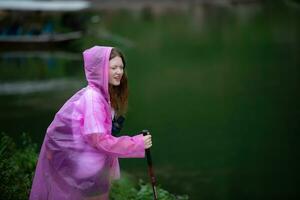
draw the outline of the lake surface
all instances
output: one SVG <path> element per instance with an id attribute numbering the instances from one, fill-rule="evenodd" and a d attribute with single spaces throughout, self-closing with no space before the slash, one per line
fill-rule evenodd
<path id="1" fill-rule="evenodd" d="M 22 53 L 1 52 L 0 67 L 0 117 L 1 131 L 13 136 L 19 143 L 19 135 L 23 132 L 28 132 L 36 143 L 41 144 L 46 130 L 59 108 L 78 90 L 86 86 L 82 62 L 81 51 L 94 45 L 114 45 L 122 49 L 126 56 L 130 87 L 129 109 L 123 134 L 133 135 L 144 129 L 149 129 L 153 136 L 152 154 L 158 182 L 164 188 L 176 194 L 187 194 L 193 199 L 223 200 L 258 199 L 297 199 L 299 178 L 299 118 L 300 16 L 300 8 L 278 3 L 253 5 L 229 8 L 206 6 L 193 8 L 188 12 L 171 12 L 156 16 L 148 10 L 140 14 L 125 12 L 108 12 L 88 13 L 92 18 L 88 25 L 89 35 L 74 44 L 74 51 L 64 50 L 46 52 Z M 121 169 L 148 181 L 146 161 L 141 159 L 121 159 Z"/>

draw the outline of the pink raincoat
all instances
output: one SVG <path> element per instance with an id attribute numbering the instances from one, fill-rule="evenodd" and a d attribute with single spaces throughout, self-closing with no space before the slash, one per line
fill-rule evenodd
<path id="1" fill-rule="evenodd" d="M 112 47 L 95 46 L 83 52 L 85 73 L 88 82 L 88 86 L 80 90 L 68 100 L 56 114 L 54 119 L 47 130 L 39 156 L 30 196 L 30 200 L 83 200 L 98 196 L 102 196 L 103 199 L 108 199 L 108 195 L 111 181 L 120 178 L 120 172 L 118 158 L 139 157 L 144 157 L 145 152 L 144 147 L 144 143 L 142 134 L 131 137 L 127 136 L 115 137 L 111 135 L 112 122 L 110 100 L 108 86 L 109 57 Z"/>

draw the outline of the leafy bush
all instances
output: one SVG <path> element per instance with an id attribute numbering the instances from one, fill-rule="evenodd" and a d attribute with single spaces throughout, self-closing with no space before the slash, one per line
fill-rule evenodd
<path id="1" fill-rule="evenodd" d="M 0 139 L 0 175 L 1 179 L 0 186 L 0 199 L 11 200 L 21 200 L 28 199 L 28 195 L 31 187 L 33 173 L 34 173 L 37 157 L 36 149 L 36 145 L 32 143 L 29 137 L 24 133 L 21 135 L 22 143 L 19 149 L 15 144 L 10 137 L 1 132 Z"/>
<path id="2" fill-rule="evenodd" d="M 137 188 L 130 176 L 125 174 L 126 173 L 122 173 L 122 178 L 119 180 L 114 182 L 111 190 L 110 197 L 111 200 L 153 200 L 153 194 L 152 187 L 150 183 L 145 184 L 143 180 L 140 179 Z M 188 200 L 188 196 L 186 195 L 181 196 L 172 194 L 158 186 L 156 189 L 157 189 L 158 199 L 161 200 Z"/>

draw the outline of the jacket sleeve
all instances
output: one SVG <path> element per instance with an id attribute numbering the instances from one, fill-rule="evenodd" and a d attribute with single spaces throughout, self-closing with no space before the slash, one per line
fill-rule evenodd
<path id="1" fill-rule="evenodd" d="M 110 113 L 106 112 L 104 103 L 102 103 L 100 98 L 95 98 L 100 95 L 93 91 L 88 91 L 83 98 L 82 106 L 83 110 L 83 118 L 82 128 L 81 132 L 86 142 L 90 145 L 96 148 L 103 153 L 108 154 L 112 156 L 124 158 L 133 157 L 144 157 L 145 155 L 143 135 L 142 134 L 138 135 L 132 137 L 128 136 L 115 137 L 111 135 L 109 129 L 111 121 Z"/>

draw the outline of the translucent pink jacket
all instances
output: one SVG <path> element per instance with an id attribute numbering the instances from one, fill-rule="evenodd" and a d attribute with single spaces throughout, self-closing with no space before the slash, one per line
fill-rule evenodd
<path id="1" fill-rule="evenodd" d="M 30 200 L 82 200 L 95 196 L 108 194 L 111 180 L 118 179 L 120 176 L 118 157 L 144 157 L 144 147 L 143 136 L 139 135 L 132 137 L 127 136 L 115 137 L 111 135 L 111 129 L 112 123 L 108 87 L 109 56 L 112 48 L 110 47 L 95 46 L 83 52 L 85 73 L 88 82 L 88 86 L 80 90 L 68 100 L 56 114 L 54 119 L 48 128 L 41 148 L 30 195 Z"/>

